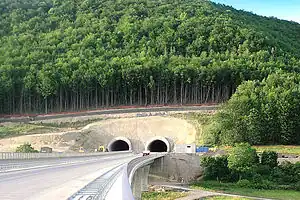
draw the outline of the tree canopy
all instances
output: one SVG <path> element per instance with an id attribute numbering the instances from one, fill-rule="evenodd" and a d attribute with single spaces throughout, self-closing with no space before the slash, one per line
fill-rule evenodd
<path id="1" fill-rule="evenodd" d="M 202 0 L 85 0 L 81 1 L 67 0 L 63 1 L 51 0 L 0 0 L 0 114 L 23 113 L 36 113 L 86 109 L 122 105 L 177 104 L 219 103 L 228 100 L 242 82 L 249 80 L 263 80 L 269 74 L 281 70 L 287 72 L 299 72 L 300 38 L 300 25 L 296 23 L 258 16 L 248 12 L 238 11 L 231 7 Z"/>
<path id="2" fill-rule="evenodd" d="M 248 142 L 252 144 L 300 144 L 300 76 L 295 73 L 276 73 L 270 75 L 261 81 L 249 81 L 245 82 L 239 86 L 236 92 L 228 102 L 224 106 L 222 110 L 216 116 L 217 128 L 213 130 L 213 134 L 220 140 L 215 143 L 232 144 L 236 142 Z"/>

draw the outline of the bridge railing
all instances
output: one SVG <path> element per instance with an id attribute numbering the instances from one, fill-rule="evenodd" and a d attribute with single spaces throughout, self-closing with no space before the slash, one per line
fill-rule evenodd
<path id="1" fill-rule="evenodd" d="M 0 152 L 0 160 L 20 160 L 18 159 L 26 160 L 30 159 L 49 158 L 57 158 L 76 157 L 80 157 L 97 156 L 101 156 L 106 155 L 104 156 L 110 155 L 131 153 L 131 151 L 124 151 L 120 152 L 103 152 L 83 153 L 26 153 L 6 152 Z"/>

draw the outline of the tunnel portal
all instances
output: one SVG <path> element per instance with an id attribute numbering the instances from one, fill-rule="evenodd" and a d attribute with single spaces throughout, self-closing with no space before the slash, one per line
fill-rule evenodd
<path id="1" fill-rule="evenodd" d="M 167 152 L 167 149 L 168 151 L 167 145 L 164 141 L 160 140 L 155 140 L 153 141 L 149 144 L 147 149 L 151 152 Z"/>
<path id="2" fill-rule="evenodd" d="M 121 140 L 117 140 L 113 142 L 110 146 L 109 151 L 129 151 L 129 146 L 125 141 Z"/>
<path id="3" fill-rule="evenodd" d="M 132 151 L 132 146 L 130 140 L 124 137 L 119 137 L 115 138 L 108 144 L 107 149 L 109 152 L 116 151 Z"/>

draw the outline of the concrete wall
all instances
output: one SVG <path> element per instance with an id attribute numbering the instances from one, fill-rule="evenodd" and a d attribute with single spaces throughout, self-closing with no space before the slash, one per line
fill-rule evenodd
<path id="1" fill-rule="evenodd" d="M 169 154 L 164 157 L 160 159 L 155 160 L 153 164 L 151 165 L 149 175 L 149 183 L 166 182 L 178 182 L 187 183 L 198 178 L 202 175 L 202 169 L 200 166 L 200 158 L 198 155 L 194 154 L 188 154 L 180 153 L 182 154 L 171 153 L 173 154 Z"/>
<path id="2" fill-rule="evenodd" d="M 174 149 L 175 153 L 196 153 L 196 144 L 175 144 L 175 148 Z"/>

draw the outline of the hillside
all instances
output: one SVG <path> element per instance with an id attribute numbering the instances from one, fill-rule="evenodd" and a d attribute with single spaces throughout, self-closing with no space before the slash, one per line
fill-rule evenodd
<path id="1" fill-rule="evenodd" d="M 203 0 L 114 0 L 59 1 L 55 0 L 0 0 L 0 114 L 23 113 L 37 113 L 75 110 L 122 105 L 175 104 L 195 104 L 212 102 L 217 103 L 227 101 L 243 80 L 264 79 L 268 74 L 279 70 L 288 72 L 299 71 L 300 39 L 300 24 L 260 16 Z"/>

